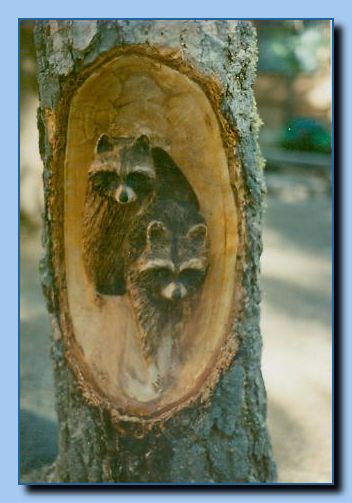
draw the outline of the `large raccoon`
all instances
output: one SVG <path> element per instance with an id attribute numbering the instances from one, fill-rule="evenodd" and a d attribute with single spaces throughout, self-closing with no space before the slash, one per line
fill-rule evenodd
<path id="1" fill-rule="evenodd" d="M 90 168 L 83 223 L 83 250 L 84 262 L 87 274 L 94 284 L 98 293 L 110 295 L 123 295 L 125 291 L 124 256 L 123 248 L 130 226 L 134 219 L 146 209 L 153 200 L 173 197 L 188 202 L 197 209 L 198 201 L 189 183 L 169 155 L 161 148 L 151 146 L 148 137 L 144 135 L 135 140 L 130 138 L 113 139 L 104 134 L 98 141 L 94 160 Z"/>
<path id="2" fill-rule="evenodd" d="M 207 272 L 208 264 L 208 248 L 207 227 L 203 218 L 198 211 L 190 204 L 173 200 L 157 202 L 150 207 L 132 230 L 128 239 L 127 287 L 139 324 L 139 334 L 142 351 L 147 360 L 154 359 L 163 338 L 168 337 L 177 343 L 185 322 L 196 305 L 198 296 Z"/>

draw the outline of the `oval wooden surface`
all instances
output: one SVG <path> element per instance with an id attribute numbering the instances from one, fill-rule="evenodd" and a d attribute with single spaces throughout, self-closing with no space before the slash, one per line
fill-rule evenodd
<path id="1" fill-rule="evenodd" d="M 222 346 L 231 329 L 235 278 L 235 266 L 238 234 L 237 211 L 230 182 L 229 169 L 217 117 L 201 87 L 185 75 L 151 58 L 138 55 L 124 55 L 100 66 L 77 90 L 71 102 L 68 125 L 65 168 L 65 183 L 64 222 L 66 281 L 70 315 L 73 327 L 78 366 L 89 371 L 84 375 L 99 396 L 110 403 L 112 408 L 127 416 L 155 416 L 198 394 L 219 357 Z M 183 359 L 173 383 L 164 393 L 157 393 L 152 385 L 151 371 L 143 358 L 136 340 L 136 322 L 127 294 L 121 297 L 98 296 L 86 276 L 82 258 L 82 222 L 89 169 L 97 140 L 102 133 L 118 136 L 136 137 L 147 133 L 153 145 L 165 148 L 190 182 L 199 200 L 201 212 L 207 223 L 210 245 L 210 266 L 197 309 L 185 329 L 183 339 Z"/>

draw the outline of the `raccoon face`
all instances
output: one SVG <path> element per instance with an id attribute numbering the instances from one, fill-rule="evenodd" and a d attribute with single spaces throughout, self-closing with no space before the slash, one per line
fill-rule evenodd
<path id="1" fill-rule="evenodd" d="M 199 223 L 192 226 L 184 236 L 174 236 L 161 221 L 152 221 L 147 227 L 147 249 L 141 262 L 139 272 L 143 274 L 145 282 L 148 286 L 154 298 L 174 302 L 180 301 L 195 294 L 200 288 L 205 278 L 208 264 L 207 255 L 207 226 L 203 223 Z"/>
<path id="2" fill-rule="evenodd" d="M 124 205 L 143 200 L 154 192 L 156 173 L 153 163 L 149 140 L 145 135 L 139 137 L 133 144 L 131 139 L 127 138 L 111 139 L 107 135 L 103 135 L 99 140 L 97 144 L 95 159 L 89 173 L 89 178 L 95 191 L 102 197 L 107 197 L 112 199 L 119 204 Z"/>

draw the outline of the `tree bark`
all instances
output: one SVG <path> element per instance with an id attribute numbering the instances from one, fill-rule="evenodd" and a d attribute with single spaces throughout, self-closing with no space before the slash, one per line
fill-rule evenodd
<path id="1" fill-rule="evenodd" d="M 38 114 L 41 154 L 44 165 L 45 216 L 43 240 L 46 253 L 41 263 L 42 284 L 53 326 L 52 347 L 59 429 L 59 455 L 55 464 L 47 473 L 46 480 L 53 482 L 105 482 L 109 483 L 138 482 L 210 482 L 233 483 L 268 482 L 277 479 L 266 422 L 266 396 L 260 368 L 261 355 L 259 262 L 262 249 L 262 207 L 265 190 L 262 169 L 263 162 L 257 143 L 259 124 L 252 87 L 255 76 L 257 56 L 256 33 L 249 21 L 181 21 L 123 20 L 69 21 L 39 21 L 34 29 L 39 68 L 40 108 Z M 85 376 L 69 356 L 73 341 L 67 335 L 69 307 L 62 299 L 67 286 L 58 265 L 66 262 L 63 227 L 65 192 L 65 153 L 67 145 L 67 124 L 71 99 L 76 89 L 86 78 L 86 72 L 97 71 L 98 66 L 111 51 L 128 51 L 130 47 L 153 56 L 155 51 L 171 66 L 182 72 L 185 63 L 199 85 L 208 77 L 217 83 L 213 103 L 217 102 L 228 129 L 235 134 L 237 148 L 226 146 L 227 158 L 237 166 L 231 183 L 238 211 L 238 242 L 236 266 L 237 287 L 236 308 L 233 312 L 230 331 L 226 338 L 228 361 L 221 360 L 221 370 L 209 385 L 209 390 L 178 409 L 145 425 L 122 415 L 116 417 L 106 399 L 95 399 L 90 387 L 84 387 Z M 208 95 L 211 100 L 212 88 L 207 84 Z"/>

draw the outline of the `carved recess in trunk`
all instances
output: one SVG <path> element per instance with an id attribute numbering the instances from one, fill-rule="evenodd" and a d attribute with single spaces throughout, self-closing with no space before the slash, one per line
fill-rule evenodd
<path id="1" fill-rule="evenodd" d="M 219 110 L 215 110 L 201 86 L 192 79 L 192 69 L 186 74 L 156 59 L 138 54 L 124 54 L 99 65 L 75 92 L 70 105 L 67 134 L 64 185 L 64 223 L 65 267 L 68 307 L 72 328 L 68 351 L 81 384 L 87 383 L 87 396 L 92 402 L 106 405 L 119 418 L 148 421 L 170 414 L 211 389 L 220 371 L 233 357 L 235 341 L 231 342 L 235 289 L 235 268 L 238 239 L 237 211 L 232 187 L 235 168 L 228 159 L 228 146 L 234 140 L 224 136 L 230 132 L 225 130 Z M 138 300 L 135 269 L 146 255 L 138 251 L 136 260 L 127 260 L 122 273 L 126 283 L 116 291 L 98 287 L 93 267 L 104 267 L 114 241 L 111 233 L 107 235 L 107 248 L 102 247 L 93 261 L 87 260 L 87 242 L 90 222 L 98 221 L 100 230 L 107 225 L 96 209 L 91 211 L 90 178 L 102 134 L 115 146 L 122 141 L 128 149 L 140 138 L 147 138 L 153 153 L 156 146 L 173 161 L 191 188 L 199 205 L 199 211 L 194 205 L 185 218 L 187 226 L 196 228 L 189 234 L 189 239 L 197 240 L 197 253 L 204 266 L 204 272 L 189 306 L 180 299 L 163 313 L 164 335 L 148 346 L 143 339 L 146 333 L 141 310 L 147 309 L 149 321 L 158 319 L 158 305 L 154 311 Z M 176 216 L 178 196 L 170 195 L 161 200 L 152 202 L 146 211 L 148 222 L 138 211 L 130 217 L 123 215 L 117 225 L 120 230 L 127 226 L 126 235 L 142 231 L 151 252 L 156 239 L 167 241 L 171 231 L 162 226 L 164 212 Z M 130 238 L 121 249 L 117 246 L 117 253 L 124 257 L 134 256 Z M 162 291 L 164 296 L 173 296 L 176 281 Z M 182 287 L 177 283 L 177 297 L 181 296 Z M 120 150 L 109 148 L 112 155 Z M 178 344 L 170 345 L 174 337 Z"/>

